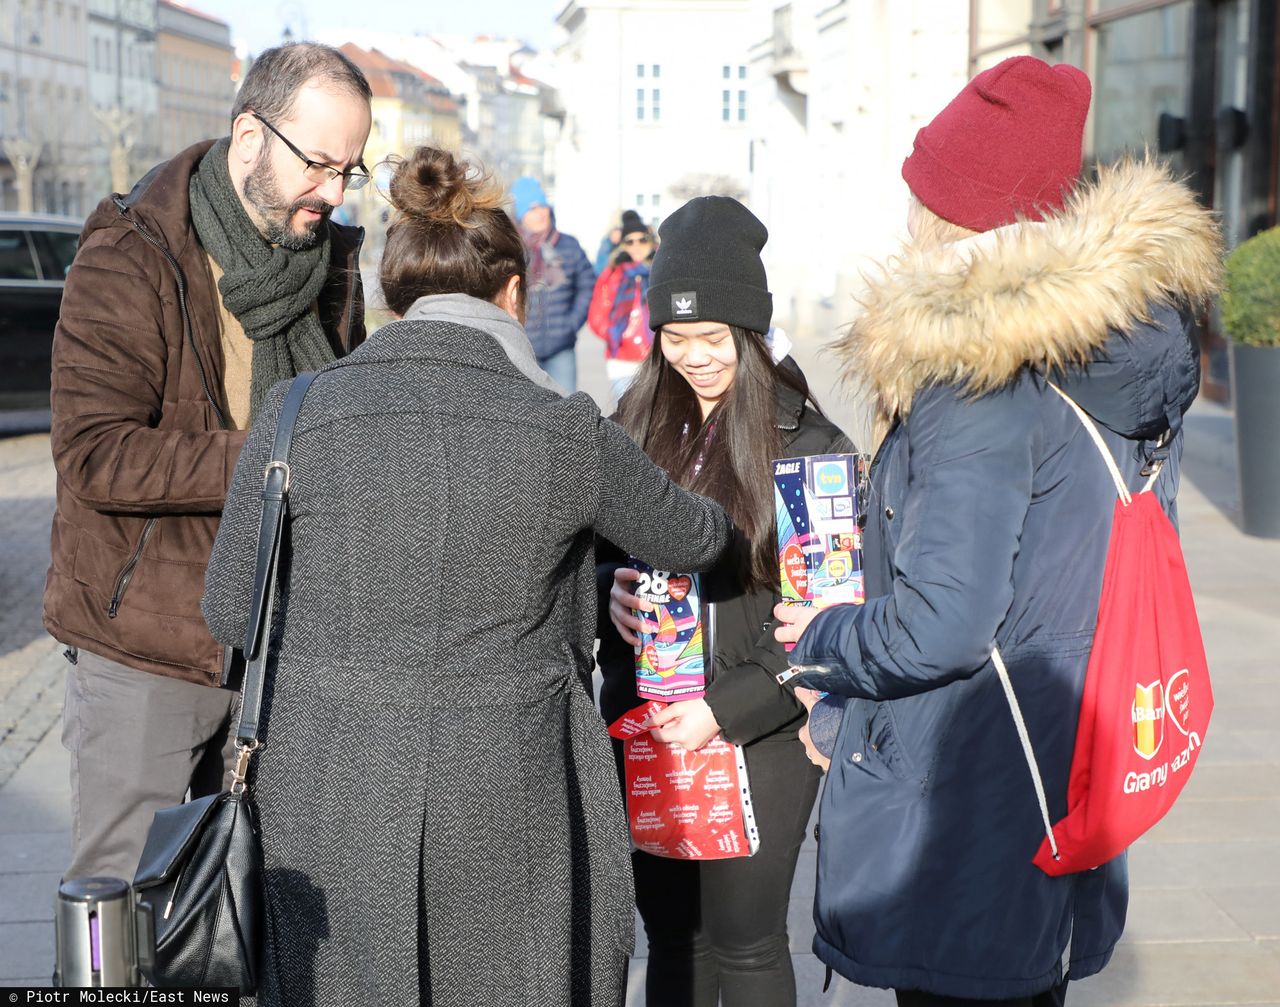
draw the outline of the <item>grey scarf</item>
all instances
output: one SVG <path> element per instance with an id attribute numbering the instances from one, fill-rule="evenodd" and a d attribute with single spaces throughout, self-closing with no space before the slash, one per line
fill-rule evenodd
<path id="1" fill-rule="evenodd" d="M 566 391 L 538 366 L 537 359 L 523 327 L 505 311 L 493 303 L 462 293 L 450 293 L 425 296 L 417 299 L 403 316 L 404 320 L 440 320 L 479 329 L 494 338 L 512 363 L 520 372 L 540 386 L 563 396 Z"/>
<path id="2" fill-rule="evenodd" d="M 201 161 L 189 184 L 192 220 L 202 245 L 224 273 L 218 284 L 224 307 L 235 317 L 253 343 L 250 397 L 251 422 L 270 386 L 334 362 L 335 355 L 313 307 L 329 275 L 330 246 L 328 232 L 316 246 L 305 251 L 293 251 L 267 243 L 249 217 L 233 185 L 228 168 L 229 138 L 216 142 Z"/>

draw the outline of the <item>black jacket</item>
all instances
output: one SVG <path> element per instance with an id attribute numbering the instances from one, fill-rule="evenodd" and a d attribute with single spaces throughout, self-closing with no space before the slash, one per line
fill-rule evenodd
<path id="1" fill-rule="evenodd" d="M 793 739 L 803 722 L 803 709 L 790 692 L 778 685 L 773 677 L 789 665 L 783 646 L 774 639 L 775 620 L 771 611 L 780 599 L 777 589 L 745 591 L 733 562 L 723 562 L 716 570 L 703 576 L 703 590 L 711 612 L 703 617 L 714 621 L 712 678 L 705 697 L 728 740 L 743 745 L 765 738 Z M 601 590 L 601 641 L 597 659 L 602 671 L 601 711 L 608 723 L 641 703 L 635 690 L 635 651 L 617 633 L 607 615 L 608 592 L 616 567 L 626 558 L 603 542 L 598 550 L 597 580 Z M 782 434 L 784 458 L 855 450 L 844 433 L 788 387 L 782 386 L 779 393 L 777 425 Z"/>

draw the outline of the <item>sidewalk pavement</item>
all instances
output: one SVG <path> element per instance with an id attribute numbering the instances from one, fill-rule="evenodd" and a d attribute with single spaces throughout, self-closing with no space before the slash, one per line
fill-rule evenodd
<path id="1" fill-rule="evenodd" d="M 1127 932 L 1108 970 L 1069 989 L 1071 1007 L 1155 1007 L 1159 1005 L 1280 1007 L 1280 682 L 1280 543 L 1244 537 L 1233 522 L 1238 510 L 1230 413 L 1212 404 L 1197 403 L 1188 418 L 1180 512 L 1182 535 L 1215 685 L 1216 709 L 1198 768 L 1177 807 L 1130 852 L 1132 894 Z M 44 729 L 34 748 L 0 790 L 0 985 L 45 984 L 53 969 L 52 899 L 69 854 L 67 759 L 55 724 Z M 809 951 L 816 850 L 810 838 L 803 850 L 791 901 L 791 943 L 802 1007 L 892 1007 L 893 995 L 835 979 L 828 994 L 821 993 L 824 969 Z M 829 414 L 856 434 L 862 432 L 855 405 L 841 400 L 831 386 L 832 365 L 803 343 L 795 351 Z M 580 384 L 600 397 L 606 387 L 597 342 L 584 334 L 579 350 Z M 47 639 L 32 645 L 33 675 L 45 682 L 58 674 L 54 644 Z M 632 967 L 631 1004 L 642 1004 L 643 939 Z M 0 703 L 0 737 L 10 715 L 6 700 Z M 48 708 L 48 686 L 39 690 Z"/>

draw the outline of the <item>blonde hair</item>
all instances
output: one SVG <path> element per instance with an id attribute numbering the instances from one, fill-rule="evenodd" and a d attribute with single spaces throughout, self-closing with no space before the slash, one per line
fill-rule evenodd
<path id="1" fill-rule="evenodd" d="M 911 244 L 918 248 L 927 248 L 950 244 L 972 237 L 979 232 L 971 230 L 950 222 L 939 216 L 927 207 L 913 192 L 910 197 L 909 217 L 914 219 L 913 233 Z"/>

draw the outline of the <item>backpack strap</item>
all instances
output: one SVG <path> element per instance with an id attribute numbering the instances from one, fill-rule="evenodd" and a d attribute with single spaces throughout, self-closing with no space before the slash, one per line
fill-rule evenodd
<path id="1" fill-rule="evenodd" d="M 992 661 L 1007 699 L 1036 793 L 1045 832 L 1054 860 L 1060 860 L 1058 848 L 1047 804 L 1047 799 L 1041 775 L 1025 722 L 1007 669 L 997 646 L 992 651 Z"/>
<path id="2" fill-rule="evenodd" d="M 1132 495 L 1128 489 L 1114 457 L 1093 420 L 1072 398 L 1051 382 L 1046 382 L 1050 388 L 1060 396 L 1075 413 L 1099 450 L 1116 486 L 1118 496 L 1127 507 L 1132 501 Z M 1144 471 L 1149 477 L 1140 493 L 1151 491 L 1163 467 L 1167 455 L 1154 455 Z M 1156 449 L 1164 448 L 1171 439 L 1172 429 L 1165 432 L 1156 443 Z"/>
<path id="3" fill-rule="evenodd" d="M 1060 856 L 1050 816 L 1042 777 L 1022 712 L 1007 669 L 999 650 L 996 646 L 991 652 L 992 662 L 999 678 L 1011 712 L 1036 793 L 1045 833 L 1054 860 L 1059 860 Z M 1093 420 L 1072 398 L 1051 382 L 1046 382 L 1075 413 L 1098 449 L 1113 479 L 1119 499 L 1127 506 L 1133 501 L 1116 461 Z M 1149 478 L 1141 492 L 1150 492 L 1160 473 L 1166 457 L 1154 457 L 1149 464 Z M 1172 428 L 1157 441 L 1156 449 L 1164 448 L 1172 438 Z"/>

